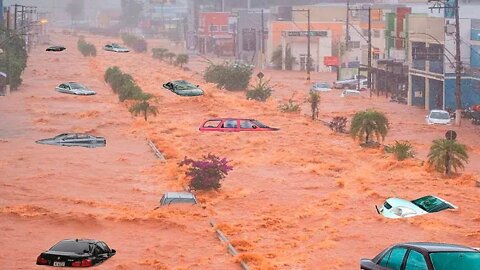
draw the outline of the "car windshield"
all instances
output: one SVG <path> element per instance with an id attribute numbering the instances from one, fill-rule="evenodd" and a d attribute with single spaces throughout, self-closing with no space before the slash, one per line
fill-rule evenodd
<path id="1" fill-rule="evenodd" d="M 270 127 L 256 120 L 251 120 L 251 122 L 255 124 L 257 127 L 262 128 L 268 128 Z"/>
<path id="2" fill-rule="evenodd" d="M 78 83 L 70 83 L 70 87 L 73 89 L 86 89 L 85 86 L 82 85 Z"/>
<path id="3" fill-rule="evenodd" d="M 430 118 L 439 119 L 450 119 L 450 116 L 448 112 L 431 112 L 430 117 Z"/>
<path id="4" fill-rule="evenodd" d="M 444 202 L 438 198 L 433 196 L 426 196 L 412 201 L 412 203 L 419 207 L 423 210 L 430 213 L 437 212 L 447 209 L 454 209 L 451 205 Z"/>
<path id="5" fill-rule="evenodd" d="M 89 252 L 90 244 L 87 242 L 67 241 L 62 241 L 53 246 L 50 250 L 52 251 L 71 252 L 79 254 L 81 254 L 85 253 L 85 251 Z"/>
<path id="6" fill-rule="evenodd" d="M 437 252 L 435 253 L 430 253 L 430 257 L 432 261 L 435 270 L 453 270 L 451 269 L 460 270 L 469 270 L 480 269 L 480 252 Z"/>
<path id="7" fill-rule="evenodd" d="M 186 81 L 175 81 L 174 84 L 177 90 L 188 90 L 195 89 L 199 88 L 197 86 L 190 83 Z"/>

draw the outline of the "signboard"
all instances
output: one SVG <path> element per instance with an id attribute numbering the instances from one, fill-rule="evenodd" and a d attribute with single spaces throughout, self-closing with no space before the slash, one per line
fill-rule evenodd
<path id="1" fill-rule="evenodd" d="M 434 46 L 430 47 L 412 47 L 412 58 L 413 60 L 434 61 L 442 61 L 444 56 L 441 46 Z"/>
<path id="2" fill-rule="evenodd" d="M 448 140 L 455 140 L 457 136 L 457 133 L 456 132 L 452 130 L 448 130 L 445 134 L 445 138 Z"/>
<path id="3" fill-rule="evenodd" d="M 308 36 L 308 31 L 287 31 L 282 33 L 285 35 L 288 36 Z M 310 31 L 310 36 L 326 37 L 328 36 L 328 32 L 326 31 Z"/>
<path id="4" fill-rule="evenodd" d="M 449 19 L 454 18 L 455 14 L 455 1 L 457 0 L 446 0 L 445 2 L 444 13 L 444 17 Z"/>
<path id="5" fill-rule="evenodd" d="M 338 57 L 334 56 L 324 56 L 324 65 L 327 66 L 337 66 L 339 65 L 339 61 Z"/>

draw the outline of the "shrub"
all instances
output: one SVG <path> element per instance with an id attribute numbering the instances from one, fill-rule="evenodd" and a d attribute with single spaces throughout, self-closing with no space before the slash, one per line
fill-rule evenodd
<path id="1" fill-rule="evenodd" d="M 335 132 L 340 133 L 345 133 L 346 131 L 347 118 L 346 117 L 342 117 L 338 116 L 336 117 L 334 117 L 329 123 L 329 128 Z"/>
<path id="2" fill-rule="evenodd" d="M 165 56 L 168 51 L 168 49 L 162 48 L 153 48 L 152 51 L 152 57 L 156 59 L 163 60 Z"/>
<path id="3" fill-rule="evenodd" d="M 147 115 L 150 114 L 154 116 L 158 115 L 158 110 L 155 106 L 149 105 L 151 104 L 147 101 L 149 98 L 145 99 L 142 99 L 138 100 L 135 104 L 130 107 L 129 111 L 136 116 L 139 114 L 143 114 L 145 122 L 146 120 L 147 122 Z"/>
<path id="4" fill-rule="evenodd" d="M 165 57 L 169 59 L 169 63 L 172 64 L 173 64 L 173 60 L 176 56 L 176 54 L 172 52 L 167 52 L 165 55 Z"/>
<path id="5" fill-rule="evenodd" d="M 6 78 L 7 82 L 12 90 L 17 89 L 21 85 L 22 81 L 21 77 L 26 66 L 28 56 L 26 49 L 25 42 L 21 36 L 13 34 L 8 30 L 0 26 L 0 39 L 5 41 L 1 47 L 5 51 L 0 56 L 0 69 L 4 72 L 8 73 Z"/>
<path id="6" fill-rule="evenodd" d="M 249 83 L 252 75 L 252 68 L 247 65 L 237 64 L 233 64 L 225 63 L 217 65 L 212 63 L 207 68 L 204 73 L 204 79 L 208 82 L 214 83 L 220 88 L 224 88 L 229 91 L 236 90 L 243 90 L 247 89 Z"/>
<path id="7" fill-rule="evenodd" d="M 122 40 L 127 46 L 131 47 L 134 51 L 139 52 L 146 52 L 147 50 L 147 43 L 145 39 L 144 39 L 128 33 L 122 33 L 121 36 Z"/>
<path id="8" fill-rule="evenodd" d="M 183 67 L 183 65 L 188 63 L 189 59 L 189 56 L 186 54 L 179 54 L 176 56 L 175 65 L 179 65 L 182 69 Z"/>
<path id="9" fill-rule="evenodd" d="M 153 96 L 150 94 L 144 93 L 140 87 L 136 83 L 132 76 L 128 74 L 124 73 L 117 67 L 111 67 L 106 70 L 104 77 L 105 80 L 111 87 L 114 93 L 118 94 L 120 102 L 122 102 L 128 99 L 131 100 L 146 100 L 151 98 Z"/>
<path id="10" fill-rule="evenodd" d="M 77 42 L 77 46 L 78 50 L 82 53 L 83 56 L 88 57 L 86 56 L 91 56 L 95 57 L 97 53 L 94 45 L 85 41 L 85 40 L 82 36 Z"/>
<path id="11" fill-rule="evenodd" d="M 356 113 L 351 122 L 350 134 L 352 138 L 361 140 L 365 139 L 364 141 L 364 145 L 370 145 L 374 142 L 371 140 L 374 135 L 377 140 L 384 139 L 388 132 L 389 124 L 388 120 L 384 114 L 371 109 L 363 111 Z"/>
<path id="12" fill-rule="evenodd" d="M 401 161 L 410 158 L 414 157 L 414 153 L 412 145 L 407 141 L 403 142 L 395 141 L 395 144 L 385 146 L 385 152 L 394 154 L 397 160 Z"/>
<path id="13" fill-rule="evenodd" d="M 293 100 L 295 93 L 294 93 L 288 101 L 289 102 L 280 105 L 279 108 L 281 112 L 296 112 L 300 111 L 300 104 L 298 104 Z"/>
<path id="14" fill-rule="evenodd" d="M 189 186 L 190 190 L 206 190 L 217 189 L 221 187 L 221 180 L 234 168 L 228 164 L 228 162 L 225 157 L 221 159 L 213 154 L 203 155 L 203 159 L 199 160 L 195 160 L 185 157 L 184 160 L 179 163 L 179 166 L 190 166 L 187 170 L 186 175 L 189 179 Z"/>
<path id="15" fill-rule="evenodd" d="M 317 117 L 318 119 L 319 109 L 320 99 L 320 95 L 318 92 L 314 91 L 310 91 L 308 96 L 307 101 L 311 106 L 312 120 L 315 120 Z"/>
<path id="16" fill-rule="evenodd" d="M 455 141 L 455 140 L 442 139 L 438 139 L 434 140 L 429 152 L 428 156 L 428 160 L 429 164 L 434 166 L 438 172 L 446 173 L 446 175 L 450 175 L 453 169 L 455 172 L 459 169 L 464 169 L 464 163 L 468 163 L 468 155 L 466 146 Z"/>
<path id="17" fill-rule="evenodd" d="M 250 100 L 255 100 L 264 102 L 265 101 L 271 96 L 272 90 L 270 86 L 268 85 L 269 81 L 269 80 L 263 82 L 262 79 L 259 79 L 257 84 L 254 88 L 247 91 L 246 94 L 246 98 Z"/>

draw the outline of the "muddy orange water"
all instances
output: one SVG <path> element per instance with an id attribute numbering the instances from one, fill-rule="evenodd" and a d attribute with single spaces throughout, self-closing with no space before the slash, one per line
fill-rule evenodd
<path id="1" fill-rule="evenodd" d="M 336 115 L 352 116 L 358 109 L 373 108 L 385 112 L 391 123 L 391 129 L 385 141 L 410 140 L 417 153 L 416 158 L 400 162 L 379 150 L 363 150 L 347 135 L 334 134 L 320 121 L 312 122 L 308 117 L 308 104 L 303 104 L 302 113 L 281 113 L 276 107 L 295 93 L 294 99 L 302 103 L 308 88 L 303 72 L 264 71 L 275 89 L 272 99 L 264 103 L 246 100 L 243 93 L 226 92 L 204 82 L 199 73 L 203 64 L 195 56 L 189 66 L 193 71 L 184 71 L 153 59 L 149 54 L 118 54 L 100 50 L 104 44 L 113 39 L 87 36 L 97 46 L 98 57 L 84 59 L 76 49 L 76 37 L 55 34 L 53 40 L 68 47 L 63 53 L 47 53 L 41 45 L 31 51 L 23 85 L 10 96 L 0 97 L 0 251 L 0 269 L 43 269 L 35 264 L 36 256 L 63 238 L 92 238 L 104 240 L 118 253 L 97 269 L 240 269 L 237 259 L 229 255 L 209 224 L 212 219 L 221 228 L 253 269 L 358 269 L 360 258 L 374 256 L 389 245 L 406 241 L 435 241 L 480 246 L 480 189 L 474 186 L 480 172 L 480 128 L 465 121 L 461 128 L 429 126 L 424 123 L 424 110 L 390 102 L 383 97 L 339 98 L 340 90 L 322 94 L 320 118 L 327 121 Z M 172 206 L 154 210 L 163 192 L 182 190 L 186 178 L 176 164 L 185 156 L 197 158 L 210 152 L 229 159 L 234 167 L 219 191 L 198 193 L 202 206 Z M 133 117 L 103 81 L 104 70 L 113 64 L 132 74 L 144 91 L 156 95 L 159 114 L 146 122 L 140 117 Z M 470 162 L 455 178 L 446 178 L 423 165 L 432 139 L 441 138 L 447 129 L 457 130 L 459 141 L 469 146 Z M 437 195 L 456 204 L 460 209 L 400 220 L 387 220 L 378 215 L 374 206 L 393 196 L 412 199 L 429 194 Z M 200 133 L 198 125 L 209 117 L 251 117 L 282 130 L 272 133 Z M 59 147 L 35 144 L 35 140 L 51 137 L 64 132 L 86 132 L 107 138 L 107 147 L 92 149 Z M 174 79 L 186 79 L 201 85 L 207 93 L 201 97 L 180 97 L 162 88 L 162 83 Z M 79 97 L 54 92 L 54 87 L 63 81 L 80 81 L 98 92 L 97 96 Z M 145 141 L 150 138 L 168 158 L 166 162 L 158 161 Z M 334 81 L 334 74 L 313 74 L 315 80 Z"/>

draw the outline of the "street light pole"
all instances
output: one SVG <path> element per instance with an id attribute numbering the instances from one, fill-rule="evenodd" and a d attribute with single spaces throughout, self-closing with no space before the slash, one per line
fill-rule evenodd
<path id="1" fill-rule="evenodd" d="M 456 76 L 455 93 L 456 105 L 456 109 L 455 124 L 460 127 L 461 121 L 462 101 L 461 80 L 462 64 L 461 60 L 460 39 L 460 32 L 459 9 L 459 1 L 455 0 L 455 5 L 454 9 L 455 15 L 455 25 L 456 29 L 455 34 L 456 50 L 455 59 L 456 65 L 455 70 Z"/>
<path id="2" fill-rule="evenodd" d="M 372 61 L 372 53 L 371 26 L 371 7 L 369 7 L 368 10 L 368 72 L 367 83 L 370 93 L 370 97 L 372 97 L 371 77 Z M 378 89 L 377 92 L 378 94 Z"/>

